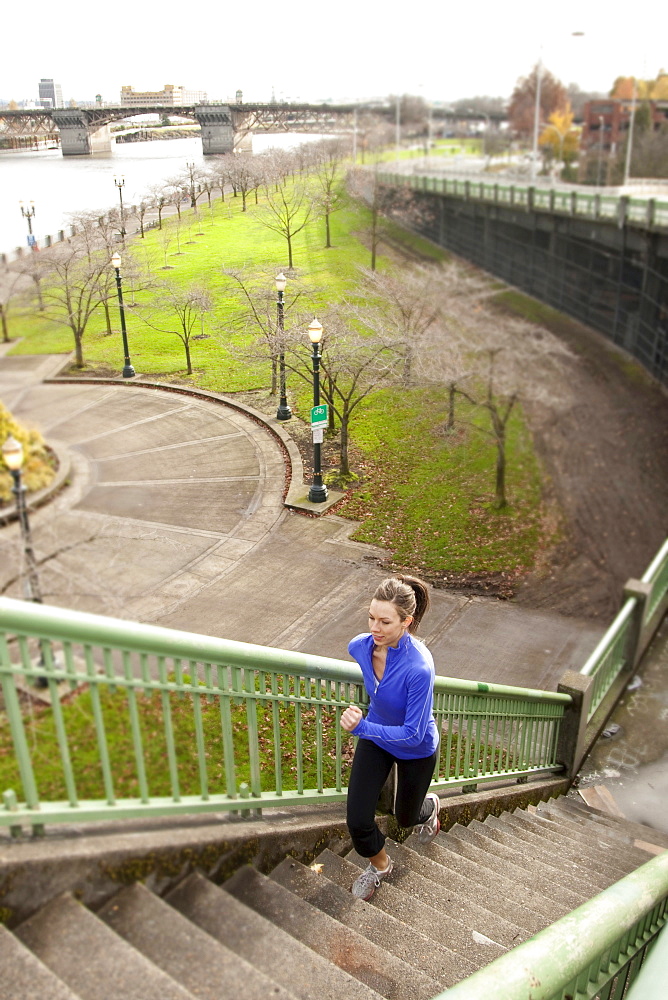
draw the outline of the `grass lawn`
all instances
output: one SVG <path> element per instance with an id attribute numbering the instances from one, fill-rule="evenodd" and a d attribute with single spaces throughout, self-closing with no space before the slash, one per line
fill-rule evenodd
<path id="1" fill-rule="evenodd" d="M 342 503 L 338 512 L 361 521 L 356 538 L 383 546 L 391 552 L 393 564 L 419 571 L 436 581 L 461 585 L 484 576 L 508 582 L 532 567 L 537 553 L 549 540 L 541 497 L 541 474 L 520 408 L 513 414 L 508 435 L 508 507 L 501 512 L 493 508 L 495 449 L 492 439 L 463 420 L 476 421 L 460 401 L 455 431 L 444 434 L 445 393 L 434 389 L 395 389 L 374 392 L 356 409 L 350 430 L 357 484 Z M 242 270 L 258 288 L 274 291 L 273 275 L 288 268 L 286 240 L 258 222 L 263 196 L 258 207 L 252 194 L 245 213 L 241 211 L 241 197 L 214 201 L 212 212 L 204 203 L 197 214 L 183 210 L 181 225 L 174 216 L 132 244 L 131 250 L 150 272 L 153 280 L 183 287 L 196 283 L 209 290 L 215 303 L 191 345 L 194 373 L 186 380 L 195 385 L 226 393 L 268 389 L 270 363 L 248 363 L 242 353 L 251 336 L 243 327 L 244 309 L 233 281 L 223 269 Z M 321 316 L 325 307 L 354 294 L 359 265 L 369 265 L 370 253 L 360 238 L 369 220 L 367 209 L 351 205 L 331 215 L 333 248 L 324 249 L 324 221 L 312 219 L 294 239 L 294 270 L 289 276 L 286 300 L 299 288 L 303 292 L 299 307 Z M 167 312 L 159 290 L 135 291 L 126 277 L 124 291 L 131 359 L 137 372 L 152 379 L 185 379 L 185 357 L 182 343 L 175 334 L 175 317 Z M 12 319 L 11 336 L 24 338 L 12 348 L 14 353 L 64 352 L 73 349 L 71 331 L 33 313 Z M 102 309 L 95 312 L 84 337 L 84 358 L 88 371 L 119 372 L 123 360 L 119 330 L 108 336 Z M 391 248 L 403 243 L 409 254 L 437 260 L 447 256 L 432 245 L 388 222 L 386 232 Z M 307 413 L 311 403 L 308 386 L 289 385 L 295 414 Z M 150 309 L 151 323 L 163 332 L 146 325 L 141 316 Z M 112 302 L 112 323 L 117 327 L 118 310 Z M 387 258 L 380 259 L 379 267 L 393 266 Z M 508 593 L 507 583 L 496 592 Z M 304 330 L 305 351 L 310 349 Z"/>

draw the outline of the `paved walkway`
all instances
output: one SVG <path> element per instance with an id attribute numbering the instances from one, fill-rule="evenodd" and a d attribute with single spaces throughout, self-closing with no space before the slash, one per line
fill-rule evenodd
<path id="1" fill-rule="evenodd" d="M 284 452 L 263 424 L 225 404 L 134 385 L 43 384 L 63 366 L 63 356 L 0 356 L 0 398 L 24 424 L 39 428 L 47 439 L 70 451 L 73 473 L 69 487 L 31 517 L 40 577 L 46 603 L 245 641 L 347 659 L 347 640 L 366 627 L 366 602 L 383 573 L 379 563 L 383 550 L 349 540 L 355 523 L 331 514 L 316 519 L 289 511 L 281 504 L 286 472 Z M 494 600 L 433 591 L 433 607 L 422 626 L 441 675 L 552 689 L 566 668 L 579 669 L 603 632 L 599 625 Z M 17 573 L 22 554 L 17 525 L 0 528 L 0 594 L 21 597 Z"/>

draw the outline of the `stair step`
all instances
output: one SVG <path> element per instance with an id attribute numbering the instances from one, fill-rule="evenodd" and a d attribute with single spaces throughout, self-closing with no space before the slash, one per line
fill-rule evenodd
<path id="1" fill-rule="evenodd" d="M 638 839 L 668 849 L 668 833 L 656 829 L 648 825 L 637 823 L 628 819 L 619 819 L 610 816 L 604 812 L 578 803 L 571 799 L 562 797 L 540 804 L 558 811 L 563 809 L 574 815 L 595 823 L 610 830 L 619 832 L 623 831 L 632 840 Z"/>
<path id="2" fill-rule="evenodd" d="M 474 966 L 468 964 L 468 972 L 462 973 L 463 961 L 452 952 L 414 929 L 407 935 L 407 926 L 393 916 L 377 909 L 360 899 L 353 897 L 350 892 L 326 877 L 323 872 L 306 866 L 295 860 L 287 858 L 270 872 L 270 878 L 335 919 L 419 970 L 424 971 L 438 982 L 441 990 L 453 985 L 466 975 L 474 971 Z"/>
<path id="3" fill-rule="evenodd" d="M 526 844 L 528 850 L 545 859 L 554 858 L 561 864 L 572 864 L 585 871 L 592 869 L 596 872 L 596 879 L 604 888 L 622 878 L 636 867 L 632 864 L 622 868 L 612 853 L 607 854 L 592 844 L 582 843 L 572 839 L 569 829 L 549 830 L 536 829 L 536 824 L 531 828 L 516 818 L 503 816 L 499 818 L 487 817 L 483 826 L 497 830 L 511 838 L 516 838 Z M 537 823 L 546 822 L 538 819 Z"/>
<path id="4" fill-rule="evenodd" d="M 164 1000 L 194 1000 L 193 995 L 138 952 L 67 892 L 50 901 L 15 930 L 15 934 L 27 947 L 83 1000 Z"/>
<path id="5" fill-rule="evenodd" d="M 533 815 L 518 811 L 517 814 L 504 814 L 503 819 L 510 821 L 511 825 L 519 824 L 525 828 L 555 842 L 559 837 L 559 843 L 564 835 L 580 850 L 584 852 L 595 863 L 598 859 L 610 862 L 623 873 L 620 877 L 647 861 L 642 851 L 638 850 L 627 838 L 623 841 L 615 836 L 606 837 L 604 832 L 591 827 L 585 828 L 565 817 L 547 813 L 542 813 Z"/>
<path id="6" fill-rule="evenodd" d="M 585 872 L 572 865 L 561 865 L 553 853 L 547 856 L 543 853 L 529 855 L 526 849 L 526 844 L 516 838 L 506 836 L 474 820 L 469 826 L 460 829 L 452 828 L 448 833 L 468 841 L 501 858 L 508 860 L 519 859 L 532 871 L 537 882 L 542 884 L 544 890 L 556 881 L 578 894 L 581 902 L 600 891 L 603 887 L 597 880 L 595 874 Z"/>
<path id="7" fill-rule="evenodd" d="M 476 903 L 475 887 L 467 898 L 453 891 L 440 880 L 444 870 L 429 859 L 415 853 L 402 845 L 393 843 L 388 845 L 388 852 L 395 863 L 394 871 L 382 885 L 389 884 L 419 899 L 424 903 L 458 921 L 470 930 L 475 931 L 494 941 L 506 950 L 531 936 L 527 931 L 487 910 Z M 368 860 L 351 851 L 345 858 L 362 869 L 367 866 Z"/>
<path id="8" fill-rule="evenodd" d="M 294 995 L 275 985 L 276 983 L 190 921 L 175 909 L 137 882 L 120 891 L 99 910 L 97 915 L 130 944 L 201 1000 L 219 1000 L 223 994 L 233 993 L 247 1000 L 264 1000 L 268 996 L 281 1000 L 290 1000 Z"/>
<path id="9" fill-rule="evenodd" d="M 327 960 L 350 974 L 389 1000 L 429 1000 L 439 992 L 439 983 L 424 972 L 418 972 L 403 961 L 332 918 L 250 866 L 243 866 L 222 887 L 237 899 L 251 907 Z"/>
<path id="10" fill-rule="evenodd" d="M 538 892 L 543 892 L 551 898 L 565 905 L 570 912 L 579 906 L 587 897 L 581 888 L 577 891 L 559 881 L 555 881 L 552 873 L 547 874 L 543 867 L 530 864 L 524 856 L 502 849 L 497 852 L 489 848 L 484 839 L 476 836 L 470 838 L 464 833 L 467 829 L 456 824 L 445 835 L 448 846 L 456 853 L 460 853 L 474 862 L 493 871 L 499 871 L 507 877 L 515 880 L 518 885 L 529 887 Z M 441 834 L 435 840 L 440 841 Z"/>
<path id="11" fill-rule="evenodd" d="M 368 905 L 387 913 L 442 945 L 450 948 L 469 965 L 478 970 L 506 951 L 500 945 L 465 926 L 456 919 L 443 920 L 432 907 L 396 888 L 388 881 L 384 881 L 371 899 Z M 323 865 L 323 875 L 349 892 L 353 881 L 359 874 L 359 867 L 325 849 L 316 860 Z M 461 978 L 469 974 L 463 967 Z"/>
<path id="12" fill-rule="evenodd" d="M 478 900 L 490 910 L 496 905 L 503 907 L 503 912 L 507 914 L 509 906 L 513 907 L 512 913 L 522 907 L 532 915 L 543 928 L 569 912 L 569 908 L 563 904 L 547 898 L 544 894 L 535 892 L 527 886 L 518 886 L 517 881 L 504 876 L 500 872 L 473 862 L 468 858 L 449 849 L 446 835 L 439 835 L 430 845 L 421 845 L 414 834 L 405 842 L 414 851 L 432 859 L 447 870 L 447 880 L 453 876 L 462 877 L 475 884 Z"/>
<path id="13" fill-rule="evenodd" d="M 546 921 L 544 916 L 531 910 L 518 895 L 515 900 L 499 893 L 495 876 L 491 879 L 487 886 L 481 885 L 479 880 L 471 881 L 459 870 L 444 866 L 440 861 L 438 855 L 438 846 L 432 851 L 433 842 L 424 849 L 424 845 L 420 845 L 417 836 L 414 834 L 405 841 L 403 846 L 422 859 L 428 866 L 426 871 L 418 867 L 414 859 L 409 862 L 415 871 L 442 884 L 450 892 L 454 892 L 463 899 L 470 900 L 488 912 L 506 921 L 511 920 L 513 925 L 522 929 L 529 937 L 545 927 Z"/>
<path id="14" fill-rule="evenodd" d="M 81 1000 L 74 992 L 45 965 L 13 934 L 0 923 L 0 951 L 2 971 L 0 975 L 0 1000 Z"/>
<path id="15" fill-rule="evenodd" d="M 326 960 L 283 930 L 196 872 L 187 877 L 166 896 L 167 902 L 204 931 L 245 959 L 301 1000 L 367 1000 L 379 1000 L 379 994 Z"/>

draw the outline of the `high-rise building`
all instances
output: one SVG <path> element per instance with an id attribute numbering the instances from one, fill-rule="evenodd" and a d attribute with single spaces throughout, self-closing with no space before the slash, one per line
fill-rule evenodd
<path id="1" fill-rule="evenodd" d="M 55 83 L 53 79 L 41 78 L 39 85 L 39 105 L 44 108 L 58 108 L 63 107 L 62 89 L 60 84 Z"/>

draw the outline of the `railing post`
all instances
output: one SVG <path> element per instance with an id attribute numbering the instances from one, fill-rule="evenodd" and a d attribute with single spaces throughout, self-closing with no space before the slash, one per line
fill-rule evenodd
<path id="1" fill-rule="evenodd" d="M 645 628 L 645 617 L 648 600 L 651 596 L 653 584 L 632 578 L 626 582 L 624 589 L 624 600 L 632 597 L 636 599 L 636 603 L 632 617 L 626 655 L 630 668 L 635 668 L 642 656 L 652 636 L 652 630 Z"/>
<path id="2" fill-rule="evenodd" d="M 570 705 L 566 706 L 560 727 L 557 748 L 557 760 L 564 765 L 568 777 L 573 778 L 578 772 L 586 753 L 586 732 L 594 685 L 593 678 L 568 669 L 562 677 L 557 688 L 558 692 L 570 695 L 572 700 Z"/>

